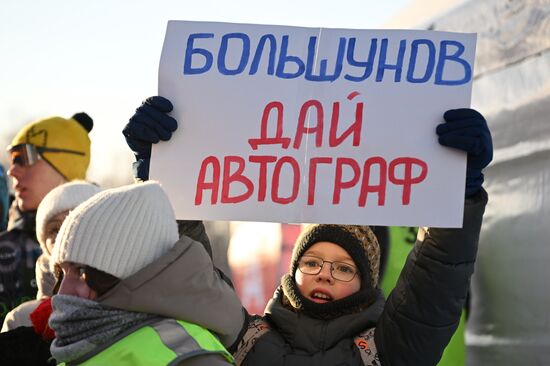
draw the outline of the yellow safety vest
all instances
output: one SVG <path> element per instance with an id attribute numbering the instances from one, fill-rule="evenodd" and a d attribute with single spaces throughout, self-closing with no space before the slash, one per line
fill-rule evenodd
<path id="1" fill-rule="evenodd" d="M 220 342 L 211 332 L 200 326 L 188 322 L 165 318 L 140 328 L 121 338 L 116 339 L 111 343 L 100 348 L 78 360 L 69 363 L 66 365 L 99 366 L 141 366 L 172 365 L 192 357 L 209 354 L 218 354 L 224 357 L 229 363 L 234 364 L 233 358 Z M 59 364 L 65 366 L 65 363 Z"/>

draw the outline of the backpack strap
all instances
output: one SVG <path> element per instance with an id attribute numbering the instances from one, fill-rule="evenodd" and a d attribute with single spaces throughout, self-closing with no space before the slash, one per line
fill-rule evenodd
<path id="1" fill-rule="evenodd" d="M 381 364 L 374 339 L 375 328 L 371 328 L 362 332 L 354 338 L 354 342 L 358 349 L 364 366 L 380 366 Z"/>
<path id="2" fill-rule="evenodd" d="M 266 333 L 270 330 L 270 326 L 262 317 L 258 316 L 254 316 L 248 323 L 248 328 L 239 342 L 237 349 L 234 355 L 235 362 L 237 366 L 241 365 L 248 353 L 252 348 L 260 337 Z"/>

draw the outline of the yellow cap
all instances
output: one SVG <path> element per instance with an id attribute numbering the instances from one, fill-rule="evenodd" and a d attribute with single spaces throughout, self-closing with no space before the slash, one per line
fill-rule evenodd
<path id="1" fill-rule="evenodd" d="M 90 160 L 90 141 L 88 133 L 93 128 L 93 121 L 86 113 L 79 113 L 68 119 L 57 116 L 39 120 L 26 125 L 12 140 L 11 146 L 15 146 L 21 144 L 31 144 L 37 147 L 42 147 L 69 150 L 79 153 L 51 152 L 46 151 L 41 153 L 42 158 L 44 159 L 62 175 L 69 181 L 77 179 L 85 179 Z"/>

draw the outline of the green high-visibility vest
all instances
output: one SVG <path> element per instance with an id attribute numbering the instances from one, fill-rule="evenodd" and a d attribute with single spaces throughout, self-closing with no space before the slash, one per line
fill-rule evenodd
<path id="1" fill-rule="evenodd" d="M 387 297 L 396 284 L 400 273 L 405 263 L 406 258 L 416 242 L 417 228 L 407 227 L 389 227 L 389 251 L 385 271 L 381 278 L 380 286 L 386 297 Z M 463 310 L 459 326 L 445 349 L 438 366 L 464 366 L 466 357 L 466 349 L 464 336 L 465 332 L 465 314 Z"/>
<path id="2" fill-rule="evenodd" d="M 67 364 L 67 366 L 73 365 L 92 366 L 140 366 L 173 365 L 192 357 L 209 354 L 218 354 L 224 357 L 229 363 L 234 364 L 233 358 L 216 337 L 203 327 L 183 321 L 165 318 L 140 328 L 124 336 L 118 338 L 83 358 Z"/>

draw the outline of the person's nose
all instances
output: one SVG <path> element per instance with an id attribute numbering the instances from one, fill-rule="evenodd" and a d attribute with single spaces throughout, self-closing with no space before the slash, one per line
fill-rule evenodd
<path id="1" fill-rule="evenodd" d="M 18 164 L 11 164 L 10 167 L 7 172 L 8 176 L 20 180 L 21 177 L 23 173 L 23 168 Z"/>
<path id="2" fill-rule="evenodd" d="M 74 293 L 74 284 L 72 284 L 73 280 L 70 279 L 65 276 L 61 281 L 61 285 L 59 285 L 59 290 L 56 292 L 61 295 L 73 295 Z"/>
<path id="3" fill-rule="evenodd" d="M 69 295 L 78 296 L 78 292 L 77 289 L 78 289 L 76 280 L 68 277 L 69 276 L 64 276 L 61 282 L 58 292 L 58 294 Z"/>
<path id="4" fill-rule="evenodd" d="M 324 262 L 322 266 L 321 270 L 317 276 L 318 281 L 325 281 L 331 283 L 335 282 L 333 276 L 332 278 L 331 267 L 331 263 L 328 262 Z"/>

